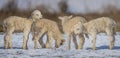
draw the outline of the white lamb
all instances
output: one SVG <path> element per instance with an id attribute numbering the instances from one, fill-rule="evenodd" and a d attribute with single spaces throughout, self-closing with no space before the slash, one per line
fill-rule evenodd
<path id="1" fill-rule="evenodd" d="M 12 48 L 12 41 L 11 43 L 12 33 L 15 31 L 20 31 L 24 32 L 23 46 L 22 47 L 23 49 L 27 49 L 28 36 L 31 29 L 31 26 L 33 22 L 41 18 L 42 18 L 41 12 L 38 10 L 34 10 L 31 15 L 31 18 L 24 18 L 16 16 L 11 16 L 5 19 L 3 23 L 3 26 L 4 30 L 6 33 L 4 37 L 4 47 L 5 49 L 10 48 Z"/>
<path id="2" fill-rule="evenodd" d="M 71 40 L 71 36 L 73 36 L 73 41 L 76 49 L 82 49 L 83 48 L 84 40 L 85 40 L 83 34 L 77 34 L 75 33 L 74 28 L 77 26 L 75 25 L 79 23 L 79 22 L 83 23 L 87 22 L 85 19 L 85 18 L 77 16 L 76 17 L 68 16 L 65 16 L 61 17 L 57 17 L 62 21 L 62 25 L 64 33 L 66 33 L 68 37 L 67 41 L 68 39 L 68 49 L 70 49 Z M 76 36 L 78 35 L 80 39 L 80 44 L 79 47 L 76 40 Z"/>
<path id="3" fill-rule="evenodd" d="M 54 38 L 56 42 L 55 48 L 56 46 L 57 48 L 61 45 L 63 44 L 64 40 L 62 36 L 62 34 L 59 29 L 57 23 L 48 19 L 45 19 L 43 18 L 39 20 L 34 23 L 32 29 L 33 38 L 35 46 L 34 48 L 37 49 L 38 47 L 38 43 L 40 43 L 44 49 L 44 47 L 48 48 L 50 42 L 50 48 L 52 48 L 52 40 L 53 42 L 52 38 Z M 47 34 L 48 39 L 47 37 L 46 47 L 45 44 L 43 44 L 42 37 L 44 34 L 45 34 Z"/>
<path id="4" fill-rule="evenodd" d="M 108 17 L 103 17 L 95 19 L 83 24 L 80 23 L 75 25 L 79 27 L 76 27 L 75 33 L 76 31 L 76 33 L 85 34 L 90 34 L 92 37 L 92 49 L 95 50 L 96 49 L 95 45 L 96 41 L 96 35 L 101 32 L 106 32 L 109 38 L 110 42 L 109 49 L 112 49 L 114 46 L 115 37 L 114 36 L 115 32 L 116 22 L 112 19 Z M 78 29 L 80 30 L 77 30 Z"/>

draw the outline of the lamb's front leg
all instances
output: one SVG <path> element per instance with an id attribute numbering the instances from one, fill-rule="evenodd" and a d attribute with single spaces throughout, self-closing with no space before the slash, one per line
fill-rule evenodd
<path id="1" fill-rule="evenodd" d="M 28 49 L 27 45 L 29 34 L 29 30 L 24 30 L 24 33 L 23 44 L 22 48 L 24 49 Z"/>
<path id="2" fill-rule="evenodd" d="M 49 46 L 49 39 L 50 41 L 48 34 L 46 34 L 47 38 L 46 45 L 45 45 L 47 49 Z"/>
<path id="3" fill-rule="evenodd" d="M 95 50 L 96 50 L 96 34 L 92 34 L 92 49 Z"/>
<path id="4" fill-rule="evenodd" d="M 68 34 L 68 39 L 67 40 L 68 46 L 68 50 L 70 50 L 71 38 L 71 34 Z"/>
<path id="5" fill-rule="evenodd" d="M 113 49 L 114 45 L 115 39 L 114 35 L 108 35 L 110 42 L 109 48 L 110 50 Z"/>
<path id="6" fill-rule="evenodd" d="M 110 50 L 113 49 L 115 40 L 114 31 L 115 30 L 110 29 L 112 30 L 107 29 L 106 32 L 108 36 L 110 42 L 109 47 Z"/>
<path id="7" fill-rule="evenodd" d="M 49 39 L 50 48 L 53 48 L 52 43 L 53 42 L 52 33 L 50 32 L 48 32 L 48 38 L 46 39 Z"/>
<path id="8" fill-rule="evenodd" d="M 35 44 L 34 48 L 37 49 L 38 47 L 38 45 L 40 41 L 42 38 L 41 39 L 42 35 L 46 32 L 42 29 L 40 33 L 39 31 L 37 35 L 35 35 L 34 45 Z"/>
<path id="9" fill-rule="evenodd" d="M 4 48 L 7 49 L 8 47 L 8 41 L 9 35 L 7 34 L 5 34 L 4 39 Z"/>
<path id="10" fill-rule="evenodd" d="M 35 35 L 34 39 L 35 37 L 34 42 L 34 48 L 37 49 L 38 49 L 39 40 L 38 42 L 39 38 Z"/>
<path id="11" fill-rule="evenodd" d="M 78 48 L 79 49 L 83 49 L 85 39 L 83 35 L 84 34 L 79 34 L 80 44 Z"/>
<path id="12" fill-rule="evenodd" d="M 76 49 L 78 49 L 78 44 L 77 43 L 76 36 L 77 35 L 73 34 L 73 41 Z"/>
<path id="13" fill-rule="evenodd" d="M 41 37 L 40 39 L 39 37 L 39 44 L 43 47 L 41 48 L 46 48 L 46 47 L 43 41 L 43 36 L 45 35 L 44 33 Z"/>

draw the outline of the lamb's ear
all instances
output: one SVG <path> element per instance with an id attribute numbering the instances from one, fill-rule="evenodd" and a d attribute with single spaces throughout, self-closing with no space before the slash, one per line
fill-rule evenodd
<path id="1" fill-rule="evenodd" d="M 71 15 L 67 18 L 71 19 L 73 16 L 74 15 Z"/>
<path id="2" fill-rule="evenodd" d="M 60 20 L 64 19 L 60 16 L 57 18 Z"/>

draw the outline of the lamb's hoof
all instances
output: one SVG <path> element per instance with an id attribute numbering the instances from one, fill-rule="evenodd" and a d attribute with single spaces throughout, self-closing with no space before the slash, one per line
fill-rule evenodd
<path id="1" fill-rule="evenodd" d="M 6 47 L 4 47 L 4 49 L 9 49 Z"/>
<path id="2" fill-rule="evenodd" d="M 46 48 L 45 44 L 44 46 L 43 44 L 42 48 Z"/>
<path id="3" fill-rule="evenodd" d="M 96 50 L 96 48 L 92 48 L 92 50 Z"/>
<path id="4" fill-rule="evenodd" d="M 34 47 L 34 49 L 38 49 L 38 47 Z"/>
<path id="5" fill-rule="evenodd" d="M 29 48 L 25 47 L 22 47 L 22 49 L 27 50 Z"/>
<path id="6" fill-rule="evenodd" d="M 54 46 L 57 48 L 59 48 L 59 46 L 57 45 Z"/>
<path id="7" fill-rule="evenodd" d="M 110 50 L 114 49 L 112 48 L 114 47 L 109 47 Z"/>
<path id="8" fill-rule="evenodd" d="M 70 48 L 67 48 L 67 50 L 70 50 Z"/>
<path id="9" fill-rule="evenodd" d="M 77 48 L 78 50 L 82 50 L 84 48 Z"/>
<path id="10" fill-rule="evenodd" d="M 9 44 L 8 49 L 12 49 L 12 45 L 10 45 Z"/>
<path id="11" fill-rule="evenodd" d="M 60 44 L 61 45 L 63 45 L 65 41 L 64 39 L 63 39 Z"/>

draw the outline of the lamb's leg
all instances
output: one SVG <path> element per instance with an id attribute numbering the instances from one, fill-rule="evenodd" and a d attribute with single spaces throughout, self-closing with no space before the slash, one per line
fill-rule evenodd
<path id="1" fill-rule="evenodd" d="M 10 42 L 11 40 L 11 35 L 13 35 L 8 32 L 5 36 L 4 39 L 4 47 L 5 49 L 10 48 L 12 48 L 12 43 Z"/>
<path id="2" fill-rule="evenodd" d="M 91 34 L 92 36 L 92 49 L 95 50 L 96 50 L 96 35 L 95 34 Z"/>
<path id="3" fill-rule="evenodd" d="M 71 34 L 69 34 L 68 37 L 67 41 L 68 45 L 68 50 L 70 50 L 71 38 Z"/>
<path id="4" fill-rule="evenodd" d="M 5 49 L 8 48 L 12 48 L 12 43 L 11 38 L 12 40 L 12 34 L 14 30 L 14 27 L 12 27 L 7 30 L 7 34 L 5 36 Z"/>
<path id="5" fill-rule="evenodd" d="M 77 45 L 76 35 L 73 34 L 73 41 L 76 49 L 78 49 L 78 43 Z"/>
<path id="6" fill-rule="evenodd" d="M 107 34 L 110 42 L 109 48 L 110 50 L 113 49 L 115 40 L 114 33 L 113 31 L 107 30 Z"/>
<path id="7" fill-rule="evenodd" d="M 110 48 L 110 50 L 113 49 L 115 40 L 115 38 L 112 34 L 111 36 L 108 36 L 110 40 L 109 50 Z"/>
<path id="8" fill-rule="evenodd" d="M 49 40 L 50 46 L 51 50 L 53 48 L 52 44 L 53 40 L 51 36 L 50 38 L 50 42 Z"/>
<path id="9" fill-rule="evenodd" d="M 33 48 L 37 49 L 38 48 L 38 44 L 42 42 L 39 42 L 43 39 L 41 38 L 42 36 L 45 32 L 42 28 L 41 32 L 38 32 L 38 35 L 36 35 L 34 43 L 35 45 L 35 47 Z"/>
<path id="10" fill-rule="evenodd" d="M 8 47 L 8 41 L 9 35 L 7 34 L 5 34 L 4 39 L 4 48 L 7 49 Z"/>
<path id="11" fill-rule="evenodd" d="M 50 48 L 52 48 L 52 43 L 53 41 L 52 36 L 52 35 L 49 31 L 48 36 L 49 42 L 50 44 Z"/>
<path id="12" fill-rule="evenodd" d="M 43 40 L 43 36 L 46 34 L 43 34 L 39 40 L 39 44 L 43 47 L 41 48 L 46 48 L 44 43 Z"/>
<path id="13" fill-rule="evenodd" d="M 34 40 L 35 32 L 33 27 L 31 28 L 32 40 Z"/>
<path id="14" fill-rule="evenodd" d="M 38 36 L 40 35 L 35 35 L 34 44 L 34 48 L 37 49 L 38 49 L 38 44 L 42 42 L 39 42 L 43 39 Z M 40 31 L 39 34 L 41 34 Z"/>
<path id="15" fill-rule="evenodd" d="M 27 29 L 28 30 L 24 30 L 24 35 L 23 40 L 23 44 L 22 48 L 24 49 L 28 49 L 27 45 L 29 34 L 29 30 Z"/>
<path id="16" fill-rule="evenodd" d="M 10 48 L 11 50 L 12 46 L 12 33 L 14 32 L 14 28 L 12 28 L 10 32 L 10 37 L 8 43 L 8 48 Z"/>
<path id="17" fill-rule="evenodd" d="M 34 48 L 37 49 L 38 47 L 38 39 L 40 42 L 40 39 L 38 38 L 38 34 L 35 33 L 34 28 L 32 28 L 31 33 L 32 31 L 32 36 L 33 36 L 32 40 L 34 40 Z M 41 33 L 39 32 L 38 32 L 37 33 Z"/>
<path id="18" fill-rule="evenodd" d="M 47 36 L 46 47 L 47 48 L 49 48 L 49 39 L 50 41 L 48 34 L 46 34 Z"/>
<path id="19" fill-rule="evenodd" d="M 79 49 L 83 49 L 85 39 L 83 35 L 84 34 L 79 34 L 80 44 L 78 48 Z"/>
<path id="20" fill-rule="evenodd" d="M 35 36 L 34 43 L 34 48 L 37 49 L 38 49 L 38 48 L 39 40 L 38 42 L 39 38 Z"/>

